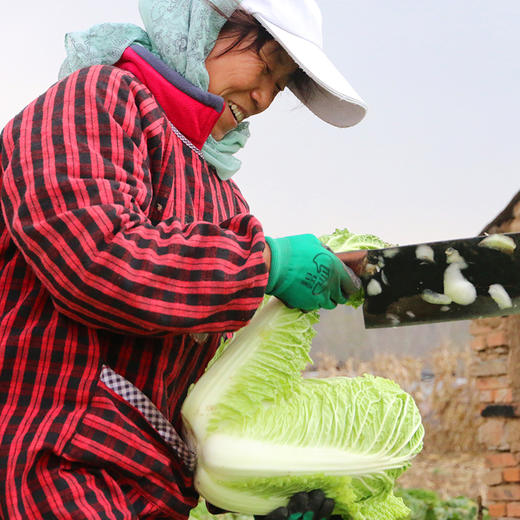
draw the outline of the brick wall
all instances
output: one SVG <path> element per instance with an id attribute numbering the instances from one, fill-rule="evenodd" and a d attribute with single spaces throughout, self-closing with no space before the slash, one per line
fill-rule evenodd
<path id="1" fill-rule="evenodd" d="M 481 411 L 484 421 L 478 432 L 479 441 L 487 448 L 487 460 L 488 471 L 485 478 L 486 492 L 484 503 L 489 509 L 490 517 L 497 519 L 520 519 L 520 315 L 503 318 L 491 318 L 475 320 L 471 324 L 473 357 L 472 374 L 475 378 L 481 404 Z M 484 231 L 490 233 L 520 231 L 520 192 L 508 206 Z"/>

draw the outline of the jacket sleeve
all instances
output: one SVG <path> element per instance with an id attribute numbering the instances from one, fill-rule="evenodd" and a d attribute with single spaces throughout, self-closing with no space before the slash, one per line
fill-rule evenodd
<path id="1" fill-rule="evenodd" d="M 4 133 L 3 179 L 1 206 L 10 234 L 32 269 L 50 294 L 57 309 L 71 318 L 93 327 L 138 334 L 235 331 L 246 323 L 262 301 L 267 280 L 267 272 L 262 253 L 265 245 L 262 229 L 256 218 L 246 213 L 237 215 L 222 223 L 196 222 L 185 224 L 173 219 L 154 224 L 149 217 L 153 197 L 149 167 L 150 156 L 158 142 L 157 118 L 145 117 L 152 104 L 143 85 L 124 72 L 111 67 L 91 67 L 73 74 L 47 91 L 11 122 Z"/>

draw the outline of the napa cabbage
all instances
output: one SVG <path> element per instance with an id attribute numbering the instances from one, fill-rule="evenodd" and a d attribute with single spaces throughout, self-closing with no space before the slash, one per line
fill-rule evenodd
<path id="1" fill-rule="evenodd" d="M 303 379 L 302 372 L 310 360 L 309 353 L 315 325 L 319 318 L 318 312 L 305 313 L 287 307 L 273 296 L 266 299 L 249 324 L 222 345 L 205 373 L 191 389 L 182 407 L 183 424 L 188 443 L 197 453 L 195 487 L 206 500 L 222 509 L 248 514 L 265 514 L 286 503 L 293 493 L 320 488 L 335 501 L 335 513 L 354 520 L 393 520 L 406 517 L 409 511 L 401 499 L 393 495 L 394 480 L 409 466 L 412 459 L 421 449 L 424 432 L 419 412 L 412 398 L 392 381 L 368 375 L 354 378 Z M 359 248 L 350 233 L 346 232 L 351 250 Z M 337 250 L 347 250 L 343 242 L 337 240 L 331 247 Z M 363 245 L 369 244 L 363 234 Z"/>

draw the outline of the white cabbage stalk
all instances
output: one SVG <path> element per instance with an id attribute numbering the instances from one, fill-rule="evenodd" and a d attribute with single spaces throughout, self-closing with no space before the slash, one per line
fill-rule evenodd
<path id="1" fill-rule="evenodd" d="M 506 235 L 498 234 L 492 234 L 483 239 L 478 245 L 484 247 L 501 251 L 505 253 L 512 254 L 516 248 L 516 244 L 512 238 Z"/>
<path id="2" fill-rule="evenodd" d="M 421 294 L 421 298 L 426 302 L 431 304 L 440 305 L 447 305 L 451 303 L 452 299 L 448 296 L 446 294 L 438 293 L 429 289 L 425 289 Z"/>
<path id="3" fill-rule="evenodd" d="M 490 286 L 488 291 L 493 300 L 496 302 L 500 309 L 512 308 L 513 304 L 511 298 L 505 289 L 501 284 L 494 284 Z"/>
<path id="4" fill-rule="evenodd" d="M 435 262 L 433 249 L 429 246 L 424 244 L 420 245 L 416 248 L 416 255 L 417 259 L 433 263 Z"/>
<path id="5" fill-rule="evenodd" d="M 477 299 L 477 292 L 475 286 L 463 276 L 461 269 L 467 268 L 467 264 L 459 262 L 454 262 L 447 267 L 444 273 L 444 294 L 454 302 L 463 305 L 470 305 Z"/>
<path id="6" fill-rule="evenodd" d="M 382 288 L 380 284 L 376 279 L 371 279 L 367 286 L 367 293 L 369 296 L 373 296 L 378 295 L 382 293 Z"/>
<path id="7" fill-rule="evenodd" d="M 391 381 L 370 376 L 353 378 L 303 379 L 301 372 L 310 360 L 308 353 L 318 315 L 288 308 L 275 298 L 270 298 L 258 311 L 251 322 L 220 348 L 207 371 L 192 388 L 182 407 L 182 415 L 189 444 L 197 453 L 195 487 L 207 501 L 226 510 L 250 514 L 265 514 L 282 505 L 296 492 L 320 488 L 336 502 L 335 512 L 356 520 L 390 520 L 407 517 L 408 510 L 400 498 L 395 498 L 392 492 L 395 480 L 410 464 L 411 459 L 420 451 L 424 432 L 419 412 L 412 398 Z"/>

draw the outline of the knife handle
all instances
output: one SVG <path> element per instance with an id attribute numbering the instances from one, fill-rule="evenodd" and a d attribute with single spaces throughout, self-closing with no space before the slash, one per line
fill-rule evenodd
<path id="1" fill-rule="evenodd" d="M 367 254 L 367 250 L 362 250 L 358 251 L 353 251 L 336 253 L 336 256 L 344 263 L 353 270 L 356 275 L 360 276 L 364 274 L 368 260 Z"/>

